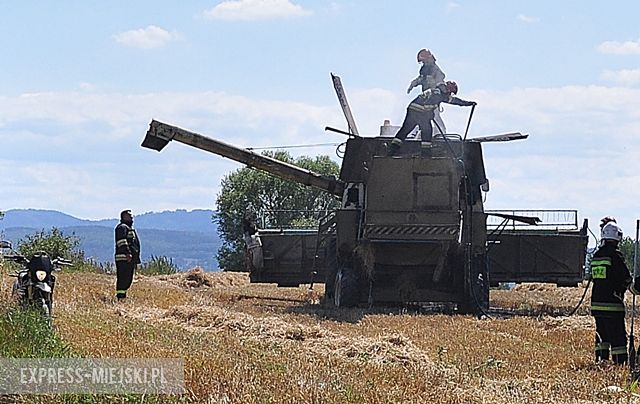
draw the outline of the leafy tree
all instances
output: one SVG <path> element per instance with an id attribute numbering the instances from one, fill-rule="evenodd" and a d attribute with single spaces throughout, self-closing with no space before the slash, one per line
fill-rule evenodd
<path id="1" fill-rule="evenodd" d="M 18 245 L 18 249 L 21 254 L 28 257 L 38 251 L 45 251 L 51 258 L 62 257 L 71 260 L 75 264 L 84 262 L 84 253 L 80 248 L 80 239 L 74 235 L 68 236 L 64 235 L 62 231 L 54 227 L 49 231 L 42 230 L 33 234 L 27 236 L 23 239 L 19 240 Z"/>
<path id="2" fill-rule="evenodd" d="M 338 206 L 338 200 L 332 195 L 323 191 L 296 183 L 280 179 L 262 171 L 249 168 L 243 168 L 232 172 L 221 181 L 221 190 L 217 197 L 214 219 L 218 224 L 218 232 L 223 243 L 216 256 L 221 269 L 228 270 L 242 270 L 244 259 L 244 244 L 241 223 L 242 217 L 248 206 L 252 206 L 258 214 L 260 227 L 290 227 L 304 225 L 317 224 L 319 212 L 334 209 Z M 326 155 L 313 158 L 304 156 L 294 159 L 287 151 L 267 152 L 264 155 L 298 166 L 323 175 L 339 175 L 339 166 Z"/>
<path id="3" fill-rule="evenodd" d="M 631 273 L 633 274 L 634 253 L 635 247 L 635 241 L 630 237 L 623 237 L 619 244 L 619 248 Z M 640 249 L 639 252 L 638 261 L 640 261 Z"/>

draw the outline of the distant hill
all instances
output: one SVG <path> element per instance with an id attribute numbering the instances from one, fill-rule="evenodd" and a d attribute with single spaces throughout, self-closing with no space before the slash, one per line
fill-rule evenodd
<path id="1" fill-rule="evenodd" d="M 218 270 L 218 266 L 215 257 L 221 242 L 217 234 L 217 225 L 211 221 L 213 210 L 178 210 L 155 213 L 146 213 L 135 217 L 135 226 L 142 242 L 142 260 L 146 261 L 152 256 L 164 256 L 172 259 L 175 264 L 183 270 L 198 266 L 210 271 Z M 6 210 L 4 219 L 0 220 L 0 235 L 15 244 L 27 235 L 43 230 L 50 230 L 53 226 L 59 229 L 66 235 L 74 235 L 79 238 L 86 257 L 90 257 L 100 262 L 112 262 L 114 251 L 114 228 L 120 220 L 116 219 L 90 220 L 79 219 L 58 211 L 29 209 Z"/>
<path id="2" fill-rule="evenodd" d="M 53 227 L 61 228 L 69 226 L 76 226 L 83 222 L 90 222 L 57 211 L 47 210 L 25 209 L 11 210 L 5 212 L 5 216 L 0 222 L 0 227 L 5 229 L 15 227 L 46 229 Z"/>
<path id="3" fill-rule="evenodd" d="M 33 209 L 17 209 L 6 211 L 4 217 L 0 222 L 0 230 L 15 227 L 21 227 L 41 229 L 87 226 L 98 226 L 115 227 L 120 220 L 116 218 L 93 220 L 80 219 L 58 211 Z M 207 232 L 217 230 L 217 226 L 212 222 L 213 210 L 177 210 L 175 211 L 151 212 L 138 215 L 134 213 L 134 226 L 138 229 L 146 228 L 150 229 Z"/>

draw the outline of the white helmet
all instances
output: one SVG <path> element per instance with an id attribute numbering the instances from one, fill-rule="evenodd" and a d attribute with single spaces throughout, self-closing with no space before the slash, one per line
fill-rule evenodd
<path id="1" fill-rule="evenodd" d="M 614 222 L 609 222 L 604 225 L 601 232 L 601 239 L 606 240 L 610 240 L 621 241 L 623 234 L 622 229 Z"/>

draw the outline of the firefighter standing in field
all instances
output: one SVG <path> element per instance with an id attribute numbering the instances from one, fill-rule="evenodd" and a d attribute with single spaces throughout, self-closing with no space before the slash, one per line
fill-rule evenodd
<path id="1" fill-rule="evenodd" d="M 245 243 L 245 267 L 251 271 L 255 269 L 259 270 L 263 268 L 263 254 L 261 240 L 258 231 L 257 223 L 258 219 L 255 209 L 250 204 L 246 209 L 242 219 L 243 236 Z"/>
<path id="2" fill-rule="evenodd" d="M 132 284 L 134 272 L 136 267 L 140 262 L 140 242 L 136 232 L 133 228 L 133 216 L 130 210 L 125 210 L 120 213 L 120 222 L 115 229 L 115 259 L 117 275 L 116 286 L 116 296 L 119 302 L 126 298 L 127 291 Z"/>
<path id="3" fill-rule="evenodd" d="M 422 64 L 419 72 L 419 76 L 411 82 L 407 90 L 408 95 L 414 87 L 421 86 L 422 92 L 436 89 L 438 84 L 444 83 L 445 75 L 438 65 L 436 63 L 436 59 L 430 50 L 422 49 L 417 53 L 417 62 Z M 442 133 L 446 133 L 446 129 L 441 117 L 439 107 L 434 109 L 434 118 L 433 118 L 437 125 L 433 130 L 434 130 L 436 134 Z M 438 128 L 442 130 L 441 132 Z"/>
<path id="4" fill-rule="evenodd" d="M 596 362 L 609 359 L 610 353 L 612 361 L 617 364 L 623 364 L 628 361 L 627 338 L 625 324 L 625 313 L 624 296 L 626 289 L 631 285 L 631 276 L 620 251 L 618 245 L 622 238 L 622 229 L 615 223 L 615 219 L 608 221 L 603 220 L 601 235 L 601 245 L 591 258 L 591 273 L 593 284 L 591 303 L 591 313 L 594 317 L 596 322 L 595 353 Z"/>
<path id="5" fill-rule="evenodd" d="M 458 91 L 458 87 L 456 83 L 452 81 L 438 84 L 435 89 L 428 89 L 416 97 L 409 105 L 402 125 L 389 146 L 389 155 L 394 155 L 408 134 L 413 130 L 416 125 L 420 126 L 421 133 L 422 147 L 431 147 L 432 131 L 431 121 L 434 117 L 434 112 L 442 102 L 460 106 L 475 106 L 476 102 L 463 100 L 454 96 Z"/>

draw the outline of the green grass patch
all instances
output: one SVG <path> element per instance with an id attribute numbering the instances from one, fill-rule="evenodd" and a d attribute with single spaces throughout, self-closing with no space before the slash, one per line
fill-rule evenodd
<path id="1" fill-rule="evenodd" d="M 142 264 L 136 271 L 139 274 L 150 276 L 155 275 L 168 275 L 178 273 L 179 269 L 172 259 L 162 256 L 157 257 L 153 255 L 150 260 Z"/>
<path id="2" fill-rule="evenodd" d="M 36 310 L 30 309 L 10 308 L 3 311 L 0 315 L 0 357 L 9 358 L 62 358 L 71 356 L 71 350 L 55 332 L 48 319 Z"/>

